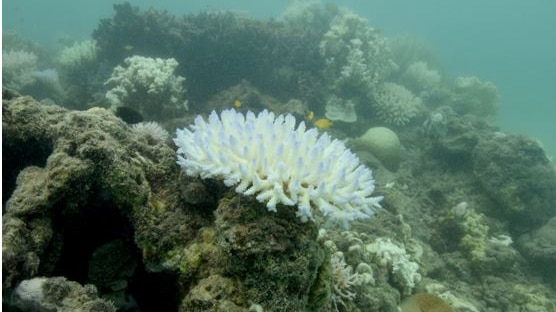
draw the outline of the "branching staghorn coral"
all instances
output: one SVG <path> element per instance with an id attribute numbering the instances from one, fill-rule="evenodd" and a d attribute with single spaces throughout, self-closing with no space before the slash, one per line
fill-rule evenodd
<path id="1" fill-rule="evenodd" d="M 324 73 L 327 83 L 329 97 L 334 96 L 345 101 L 353 103 L 367 103 L 369 97 L 382 81 L 385 75 L 389 73 L 394 66 L 389 57 L 389 51 L 386 41 L 377 30 L 369 26 L 367 20 L 351 12 L 341 9 L 331 22 L 330 28 L 324 35 L 320 43 L 320 54 L 326 61 Z M 335 108 L 348 106 L 346 104 L 339 104 L 335 100 Z M 328 106 L 333 104 L 327 104 L 327 110 L 335 109 Z"/>
<path id="2" fill-rule="evenodd" d="M 369 26 L 367 20 L 349 11 L 341 11 L 331 22 L 330 29 L 323 37 L 320 44 L 320 54 L 326 61 L 325 76 L 332 81 L 332 89 L 337 92 L 345 88 L 372 89 L 379 83 L 381 79 L 391 68 L 386 42 L 376 29 Z"/>
<path id="3" fill-rule="evenodd" d="M 354 292 L 353 287 L 363 284 L 363 279 L 359 273 L 354 272 L 352 267 L 345 262 L 343 253 L 338 251 L 331 255 L 330 263 L 332 268 L 332 285 L 333 291 L 332 300 L 338 312 L 338 303 L 345 307 L 347 303 L 343 300 L 351 301 L 356 297 L 356 293 Z"/>

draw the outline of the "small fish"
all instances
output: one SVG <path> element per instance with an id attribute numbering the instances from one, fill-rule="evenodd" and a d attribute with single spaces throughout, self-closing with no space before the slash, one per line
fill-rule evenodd
<path id="1" fill-rule="evenodd" d="M 236 99 L 233 104 L 235 106 L 233 107 L 239 108 L 243 105 L 242 104 L 240 100 Z"/>
<path id="2" fill-rule="evenodd" d="M 123 46 L 123 48 L 126 52 L 130 52 L 134 50 L 134 46 L 130 44 L 127 44 Z"/>
<path id="3" fill-rule="evenodd" d="M 308 121 L 312 121 L 315 117 L 315 115 L 314 111 L 309 111 L 307 115 L 306 114 L 306 118 Z"/>
<path id="4" fill-rule="evenodd" d="M 326 118 L 322 118 L 315 121 L 314 124 L 317 128 L 322 130 L 323 129 L 327 129 L 331 127 L 333 123 L 332 121 Z"/>

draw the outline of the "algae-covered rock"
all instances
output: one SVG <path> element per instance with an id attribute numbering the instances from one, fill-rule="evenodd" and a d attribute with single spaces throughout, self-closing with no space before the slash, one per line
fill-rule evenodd
<path id="1" fill-rule="evenodd" d="M 76 282 L 70 281 L 63 277 L 36 277 L 31 279 L 25 280 L 19 283 L 12 294 L 10 304 L 16 307 L 21 311 L 54 311 L 67 312 L 74 311 L 93 312 L 97 311 L 110 312 L 115 312 L 116 308 L 111 302 L 99 298 L 95 287 L 91 285 L 87 285 L 83 286 Z"/>
<path id="2" fill-rule="evenodd" d="M 554 169 L 541 146 L 536 141 L 523 137 L 499 133 L 479 141 L 472 154 L 473 172 L 481 186 L 498 205 L 499 209 L 495 213 L 508 220 L 514 233 L 519 234 L 526 232 L 539 226 L 546 220 L 556 214 L 556 177 Z"/>
<path id="3" fill-rule="evenodd" d="M 276 311 L 295 311 L 304 310 L 310 304 L 309 297 L 311 289 L 317 281 L 319 269 L 323 264 L 325 259 L 325 252 L 316 240 L 317 234 L 317 226 L 313 223 L 301 223 L 295 215 L 295 210 L 285 206 L 276 213 L 270 212 L 261 204 L 251 199 L 236 196 L 230 200 L 223 200 L 216 212 L 216 228 L 218 244 L 227 254 L 225 271 L 230 276 L 241 276 L 242 283 L 237 286 L 244 288 L 244 293 L 250 301 L 259 304 L 264 308 Z"/>
<path id="4" fill-rule="evenodd" d="M 5 171 L 6 177 L 17 177 L 17 181 L 10 179 L 3 219 L 3 289 L 5 294 L 12 293 L 19 282 L 41 276 L 62 276 L 82 284 L 91 283 L 98 286 L 99 296 L 119 309 L 223 311 L 247 311 L 251 306 L 262 307 L 266 311 L 288 311 L 317 310 L 330 305 L 330 295 L 315 297 L 322 280 L 328 278 L 323 269 L 325 254 L 317 239 L 316 224 L 299 222 L 292 207 L 279 207 L 278 213 L 270 212 L 257 201 L 239 196 L 222 198 L 227 190 L 219 181 L 201 181 L 181 175 L 175 160 L 175 152 L 166 142 L 149 140 L 137 133 L 107 110 L 96 108 L 84 112 L 70 111 L 54 106 L 42 106 L 31 98 L 15 96 L 3 101 Z M 23 154 L 19 158 L 14 154 L 26 150 L 41 151 L 40 157 Z"/>
<path id="5" fill-rule="evenodd" d="M 518 248 L 526 258 L 530 261 L 535 269 L 543 273 L 543 275 L 548 279 L 552 279 L 556 278 L 556 217 L 553 217 L 546 222 L 542 227 L 530 233 L 523 235 L 518 241 Z"/>
<path id="6" fill-rule="evenodd" d="M 3 100 L 3 145 L 4 165 L 3 177 L 6 184 L 3 223 L 3 289 L 5 293 L 11 292 L 19 281 L 39 276 L 62 276 L 80 283 L 89 283 L 98 278 L 88 278 L 88 263 L 96 249 L 109 242 L 116 240 L 125 241 L 128 261 L 141 263 L 139 248 L 153 244 L 140 233 L 154 231 L 148 220 L 159 219 L 157 223 L 163 223 L 155 212 L 169 202 L 171 183 L 175 183 L 178 171 L 174 164 L 174 151 L 163 142 L 151 144 L 145 139 L 131 131 L 128 125 L 104 109 L 93 109 L 85 112 L 69 111 L 56 106 L 44 106 L 27 97 L 13 95 Z M 96 257 L 97 263 L 107 261 L 107 257 Z M 103 253 L 109 257 L 115 253 Z M 124 285 L 123 292 L 129 291 Z"/>

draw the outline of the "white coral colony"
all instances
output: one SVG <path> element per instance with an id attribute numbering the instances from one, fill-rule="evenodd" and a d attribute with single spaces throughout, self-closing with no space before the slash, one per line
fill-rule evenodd
<path id="1" fill-rule="evenodd" d="M 200 115 L 190 127 L 177 130 L 177 136 L 174 141 L 178 148 L 178 163 L 188 175 L 204 178 L 221 178 L 227 186 L 234 186 L 237 193 L 248 195 L 254 195 L 259 202 L 264 202 L 269 211 L 276 211 L 276 205 L 297 206 L 297 216 L 304 222 L 314 219 L 313 213 L 316 209 L 330 223 L 339 223 L 347 227 L 351 221 L 367 219 L 373 215 L 382 197 L 371 197 L 374 190 L 374 181 L 371 170 L 360 163 L 359 159 L 340 140 L 332 139 L 326 132 L 320 135 L 316 129 L 307 130 L 303 121 L 296 126 L 296 119 L 290 114 L 277 116 L 265 110 L 257 115 L 251 112 L 244 115 L 231 109 L 223 111 L 220 115 L 213 111 L 206 122 Z"/>

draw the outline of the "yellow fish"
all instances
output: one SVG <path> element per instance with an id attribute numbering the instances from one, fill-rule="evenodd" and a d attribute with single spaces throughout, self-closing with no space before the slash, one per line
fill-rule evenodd
<path id="1" fill-rule="evenodd" d="M 235 100 L 233 105 L 237 108 L 240 108 L 242 105 L 241 101 L 237 99 Z"/>
<path id="2" fill-rule="evenodd" d="M 314 119 L 315 115 L 314 111 L 309 111 L 306 117 L 306 118 L 308 121 L 312 121 Z"/>
<path id="3" fill-rule="evenodd" d="M 332 122 L 332 121 L 326 118 L 322 118 L 315 121 L 314 124 L 317 128 L 322 130 L 323 129 L 327 129 L 331 127 L 333 123 Z"/>

